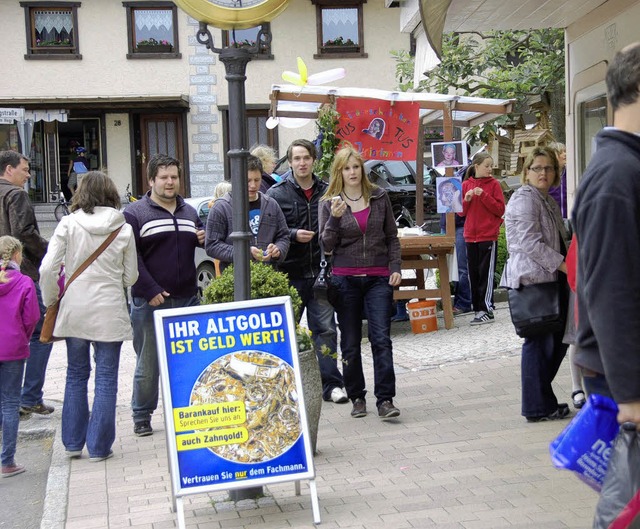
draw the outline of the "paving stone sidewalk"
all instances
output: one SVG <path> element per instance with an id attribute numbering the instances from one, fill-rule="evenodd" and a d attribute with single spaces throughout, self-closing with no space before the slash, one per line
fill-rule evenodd
<path id="1" fill-rule="evenodd" d="M 457 317 L 455 329 L 445 330 L 440 317 L 440 331 L 414 336 L 408 322 L 392 324 L 398 393 L 395 403 L 403 412 L 397 420 L 382 422 L 373 412 L 363 419 L 351 419 L 349 404 L 324 403 L 318 435 L 318 453 L 314 459 L 322 523 L 324 529 L 402 529 L 406 528 L 473 529 L 516 528 L 554 529 L 590 527 L 598 495 L 568 472 L 556 470 L 550 464 L 548 444 L 568 422 L 564 421 L 529 424 L 520 416 L 520 340 L 513 332 L 506 304 L 498 304 L 495 323 L 477 327 L 468 326 L 471 316 Z M 172 502 L 162 410 L 153 417 L 154 436 L 142 438 L 133 436 L 129 405 L 135 356 L 130 341 L 123 348 L 120 373 L 115 457 L 102 463 L 89 463 L 86 452 L 80 460 L 67 461 L 57 431 L 42 528 L 76 529 L 133 527 L 143 529 L 177 528 Z M 192 495 L 184 499 L 187 528 L 254 528 L 273 529 L 314 527 L 308 485 L 302 482 L 302 495 L 295 496 L 293 482 L 266 486 L 264 498 L 231 503 L 225 493 Z M 65 375 L 65 345 L 55 344 L 45 388 L 46 397 L 61 408 Z M 565 360 L 555 385 L 558 396 L 570 400 L 569 368 Z M 366 345 L 364 351 L 370 409 L 375 412 L 370 351 Z"/>

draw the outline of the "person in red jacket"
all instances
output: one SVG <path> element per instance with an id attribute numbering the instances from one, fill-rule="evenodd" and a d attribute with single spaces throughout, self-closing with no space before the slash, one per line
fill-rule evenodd
<path id="1" fill-rule="evenodd" d="M 467 248 L 468 271 L 472 294 L 472 306 L 475 313 L 471 326 L 494 322 L 493 283 L 497 257 L 497 241 L 505 207 L 504 196 L 500 185 L 492 176 L 493 159 L 487 152 L 479 152 L 474 156 L 470 165 L 466 172 L 462 188 L 463 202 L 463 211 L 457 215 L 465 216 L 464 236 Z"/>

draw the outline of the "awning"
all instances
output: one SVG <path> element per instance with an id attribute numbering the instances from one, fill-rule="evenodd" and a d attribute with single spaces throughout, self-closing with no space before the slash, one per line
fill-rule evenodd
<path id="1" fill-rule="evenodd" d="M 40 121 L 51 122 L 55 121 L 66 122 L 68 117 L 67 110 L 61 109 L 53 109 L 49 110 L 25 110 L 24 121 L 31 121 L 35 122 Z"/>
<path id="2" fill-rule="evenodd" d="M 80 109 L 86 110 L 123 111 L 153 109 L 189 109 L 189 96 L 182 94 L 171 95 L 111 96 L 69 97 L 35 98 L 0 98 L 0 107 L 22 107 L 26 109 L 40 112 L 44 111 L 53 112 L 61 108 L 66 109 L 67 112 Z"/>
<path id="3" fill-rule="evenodd" d="M 366 98 L 396 101 L 418 102 L 421 108 L 420 112 L 421 120 L 424 125 L 441 126 L 445 124 L 444 114 L 450 112 L 452 125 L 458 127 L 471 127 L 512 111 L 515 99 L 493 99 L 419 92 L 393 92 L 374 89 L 352 88 L 343 88 L 319 86 L 274 85 L 270 95 L 271 103 L 270 118 L 316 119 L 320 107 L 324 104 L 334 102 L 337 97 L 356 98 Z"/>
<path id="4" fill-rule="evenodd" d="M 439 60 L 442 54 L 442 39 L 447 12 L 452 0 L 420 0 L 420 12 L 422 23 L 426 36 L 433 51 Z"/>

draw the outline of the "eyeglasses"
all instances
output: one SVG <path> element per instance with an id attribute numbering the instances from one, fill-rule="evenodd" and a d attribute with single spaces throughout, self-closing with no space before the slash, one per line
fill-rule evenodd
<path id="1" fill-rule="evenodd" d="M 539 166 L 535 166 L 537 167 L 531 167 L 528 169 L 538 174 L 542 174 L 543 172 L 550 173 L 555 172 L 555 168 L 552 166 L 543 166 L 545 167 Z"/>

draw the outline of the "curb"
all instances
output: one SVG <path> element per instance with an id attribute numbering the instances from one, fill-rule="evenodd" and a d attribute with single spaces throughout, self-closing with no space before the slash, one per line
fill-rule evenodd
<path id="1" fill-rule="evenodd" d="M 40 529 L 65 529 L 71 462 L 66 456 L 65 449 L 58 431 L 61 423 L 62 403 L 55 401 L 50 401 L 55 403 L 57 410 L 54 415 L 50 415 L 49 425 L 41 427 L 35 426 L 34 418 L 20 423 L 20 428 L 18 434 L 19 439 L 27 440 L 40 439 L 48 437 L 53 437 L 52 452 L 43 504 L 43 509 Z"/>
<path id="2" fill-rule="evenodd" d="M 64 529 L 66 521 L 66 517 L 68 501 L 68 495 L 71 466 L 71 460 L 66 457 L 65 449 L 60 436 L 56 435 L 57 429 L 53 430 L 54 438 L 53 448 L 43 507 L 43 513 L 40 527 L 43 529 Z"/>

